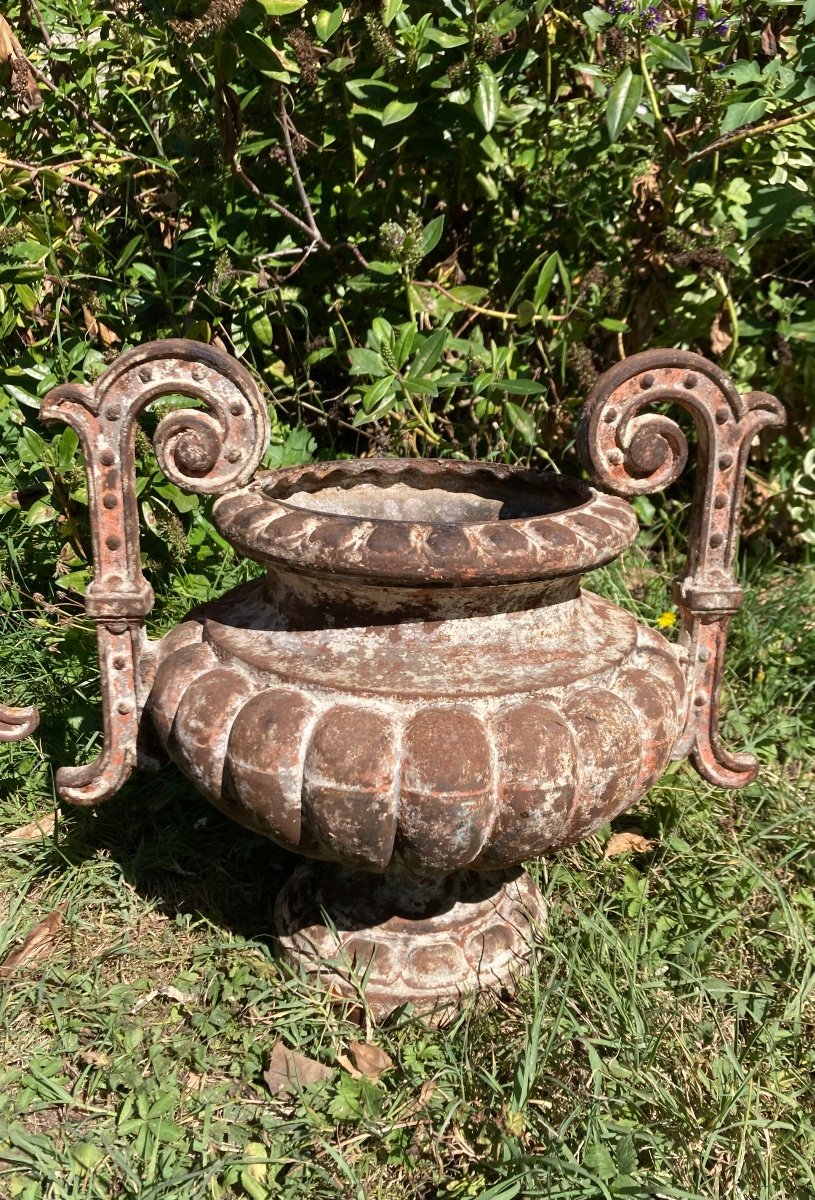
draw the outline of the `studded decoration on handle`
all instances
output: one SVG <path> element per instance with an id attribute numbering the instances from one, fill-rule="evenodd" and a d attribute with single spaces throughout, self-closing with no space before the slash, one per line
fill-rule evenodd
<path id="1" fill-rule="evenodd" d="M 718 731 L 719 703 L 728 626 L 744 597 L 733 570 L 747 459 L 752 441 L 762 428 L 785 424 L 784 409 L 773 396 L 759 391 L 740 396 L 727 374 L 701 356 L 685 351 L 653 350 L 631 356 L 606 372 L 596 383 L 583 410 L 580 433 L 581 454 L 600 485 L 622 496 L 644 495 L 665 488 L 679 476 L 687 463 L 688 447 L 684 433 L 672 418 L 643 409 L 663 404 L 676 404 L 693 414 L 698 434 L 698 456 L 688 556 L 684 575 L 674 582 L 674 596 L 683 617 L 682 641 L 688 652 L 688 709 L 684 731 L 674 751 L 675 757 L 689 756 L 701 776 L 721 787 L 739 787 L 754 780 L 759 766 L 752 755 L 730 753 L 721 744 Z"/>
<path id="2" fill-rule="evenodd" d="M 149 651 L 144 622 L 153 605 L 154 593 L 141 571 L 135 468 L 135 430 L 139 414 L 151 401 L 180 394 L 203 403 L 204 409 L 175 409 L 160 421 L 153 440 L 160 468 L 173 483 L 192 492 L 218 494 L 248 482 L 266 449 L 269 431 L 267 407 L 256 384 L 242 365 L 212 347 L 186 340 L 149 342 L 124 354 L 89 388 L 71 384 L 59 386 L 47 395 L 40 410 L 43 421 L 65 421 L 79 434 L 85 453 L 93 550 L 94 577 L 86 592 L 86 611 L 96 621 L 102 686 L 104 746 L 97 760 L 85 766 L 59 769 L 56 783 L 62 798 L 78 805 L 93 805 L 109 797 L 126 781 L 136 761 L 138 727 L 146 686 L 139 673 L 139 662 Z"/>

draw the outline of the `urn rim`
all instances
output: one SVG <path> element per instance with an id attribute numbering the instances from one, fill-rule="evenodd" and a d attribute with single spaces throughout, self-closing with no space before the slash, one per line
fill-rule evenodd
<path id="1" fill-rule="evenodd" d="M 344 576 L 392 586 L 480 586 L 557 578 L 581 574 L 610 562 L 634 542 L 639 529 L 631 504 L 569 477 L 507 465 L 457 461 L 372 458 L 305 465 L 261 473 L 248 485 L 218 499 L 212 515 L 221 533 L 238 550 L 260 563 L 321 575 Z M 391 515 L 402 506 L 406 515 Z"/>

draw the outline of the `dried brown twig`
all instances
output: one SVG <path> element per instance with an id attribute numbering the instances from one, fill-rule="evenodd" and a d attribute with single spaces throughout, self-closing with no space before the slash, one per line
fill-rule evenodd
<path id="1" fill-rule="evenodd" d="M 46 164 L 39 166 L 19 160 L 13 159 L 0 155 L 0 169 L 8 168 L 26 171 L 34 176 L 47 172 L 61 174 L 65 164 Z M 62 175 L 63 182 L 80 188 L 97 195 L 103 195 L 103 190 L 72 175 Z"/>
<path id="2" fill-rule="evenodd" d="M 748 125 L 726 134 L 691 154 L 685 161 L 686 165 L 746 139 L 773 133 L 777 130 L 809 120 L 815 120 L 815 106 L 810 108 L 756 125 Z"/>
<path id="3" fill-rule="evenodd" d="M 314 215 L 302 178 L 292 144 L 291 133 L 293 125 L 286 106 L 286 92 L 281 86 L 279 96 L 279 121 L 281 128 L 286 156 L 306 217 L 307 223 L 311 231 L 313 241 L 325 248 L 329 248 L 318 227 Z"/>
<path id="4" fill-rule="evenodd" d="M 48 49 L 52 48 L 53 42 L 46 26 L 36 0 L 28 0 L 28 5 L 31 12 L 34 16 L 36 23 L 39 29 L 44 43 Z"/>

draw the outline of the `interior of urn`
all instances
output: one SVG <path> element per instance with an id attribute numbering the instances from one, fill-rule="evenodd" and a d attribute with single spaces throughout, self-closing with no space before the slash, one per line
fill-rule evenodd
<path id="1" fill-rule="evenodd" d="M 388 469 L 356 462 L 334 464 L 330 471 L 309 469 L 277 475 L 264 484 L 264 493 L 291 506 L 338 516 L 422 523 L 465 524 L 528 518 L 576 509 L 588 502 L 592 491 L 578 480 L 522 470 L 510 471 L 505 475 L 469 469 L 465 464 L 428 462 L 400 465 L 396 470 L 389 460 Z"/>

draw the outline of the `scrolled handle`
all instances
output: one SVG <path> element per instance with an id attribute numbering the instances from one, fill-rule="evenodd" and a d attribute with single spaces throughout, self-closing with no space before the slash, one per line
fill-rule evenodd
<path id="1" fill-rule="evenodd" d="M 684 470 L 688 456 L 688 440 L 678 423 L 663 413 L 651 411 L 653 406 L 675 404 L 689 412 L 695 421 L 698 442 L 696 475 L 688 556 L 683 575 L 674 582 L 674 594 L 683 619 L 682 641 L 688 652 L 688 707 L 684 730 L 674 754 L 679 757 L 689 756 L 702 776 L 721 787 L 740 787 L 754 779 L 759 767 L 752 755 L 728 753 L 719 740 L 719 700 L 728 627 L 744 596 L 733 572 L 746 468 L 751 443 L 762 428 L 785 424 L 784 410 L 775 398 L 760 391 L 741 396 L 727 375 L 703 357 L 686 351 L 653 350 L 631 356 L 607 371 L 596 383 L 583 408 L 578 441 L 585 464 L 599 484 L 622 496 L 643 495 L 668 487 Z"/>
<path id="2" fill-rule="evenodd" d="M 11 707 L 0 704 L 0 742 L 19 741 L 32 734 L 39 725 L 39 714 L 37 708 L 33 706 L 21 707 Z"/>
<path id="3" fill-rule="evenodd" d="M 62 768 L 57 774 L 58 791 L 70 803 L 92 806 L 111 795 L 124 783 L 136 761 L 138 728 L 144 689 L 136 668 L 147 647 L 144 623 L 153 603 L 153 592 L 141 570 L 135 467 L 135 425 L 145 406 L 158 399 L 181 396 L 204 404 L 204 409 L 174 409 L 159 421 L 153 444 L 162 471 L 177 486 L 196 493 L 220 494 L 251 479 L 268 443 L 269 427 L 267 406 L 253 378 L 239 363 L 212 347 L 186 340 L 167 340 L 144 344 L 122 355 L 90 388 L 69 384 L 54 388 L 43 400 L 40 417 L 46 422 L 60 420 L 72 426 L 80 436 L 85 456 L 93 549 L 94 577 L 86 592 L 86 611 L 96 620 L 102 681 L 104 746 L 96 761 L 80 768 Z"/>
<path id="4" fill-rule="evenodd" d="M 205 490 L 207 482 L 217 468 L 222 449 L 221 429 L 217 421 L 208 415 L 187 410 L 179 410 L 167 416 L 160 422 L 153 439 L 154 450 L 161 469 L 172 482 L 191 491 L 198 492 Z"/>
<path id="5" fill-rule="evenodd" d="M 622 454 L 622 463 L 630 479 L 628 494 L 646 494 L 668 487 L 680 476 L 686 465 L 688 456 L 688 445 L 683 430 L 670 418 L 657 414 L 637 414 L 622 422 L 618 432 L 623 447 L 616 454 Z M 613 449 L 609 454 L 616 455 Z"/>
<path id="6" fill-rule="evenodd" d="M 153 439 L 160 466 L 170 480 L 189 491 L 216 495 L 247 482 L 257 468 L 269 439 L 268 409 L 253 379 L 242 365 L 221 351 L 207 345 L 183 339 L 173 339 L 143 344 L 122 355 L 96 382 L 92 394 L 95 411 L 126 436 L 135 419 L 149 403 L 175 394 L 203 403 L 204 410 L 177 409 L 162 417 Z M 65 389 L 56 387 L 47 398 L 47 402 L 58 402 Z M 46 403 L 44 419 L 49 420 L 51 405 Z"/>

